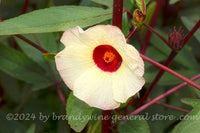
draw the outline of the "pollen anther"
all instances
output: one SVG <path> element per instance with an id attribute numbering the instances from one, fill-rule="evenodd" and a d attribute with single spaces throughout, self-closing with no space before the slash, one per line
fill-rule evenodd
<path id="1" fill-rule="evenodd" d="M 107 51 L 104 55 L 104 57 L 103 58 L 106 63 L 108 63 L 112 62 L 115 58 L 116 57 L 115 54 L 114 55 L 111 51 Z"/>

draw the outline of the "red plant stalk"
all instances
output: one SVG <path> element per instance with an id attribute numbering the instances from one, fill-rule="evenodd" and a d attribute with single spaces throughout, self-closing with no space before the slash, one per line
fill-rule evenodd
<path id="1" fill-rule="evenodd" d="M 144 2 L 144 0 L 142 0 L 143 12 L 144 15 L 146 15 L 146 6 Z"/>
<path id="2" fill-rule="evenodd" d="M 127 116 L 130 116 L 135 115 L 139 113 L 151 105 L 164 98 L 172 93 L 185 86 L 186 85 L 188 84 L 185 82 L 183 83 L 182 83 L 179 85 L 175 87 L 161 95 L 150 101 L 142 106 L 135 110 L 131 113 Z M 197 79 L 200 78 L 200 74 L 198 74 L 198 75 L 190 79 L 192 80 L 192 81 Z"/>
<path id="3" fill-rule="evenodd" d="M 14 35 L 17 37 L 26 42 L 37 49 L 43 53 L 49 53 L 49 52 L 38 45 L 29 40 L 21 35 Z M 60 89 L 60 85 L 59 81 L 56 81 L 55 84 L 56 90 L 61 101 L 65 108 L 66 104 L 66 103 L 64 95 L 63 95 L 61 90 Z M 52 71 L 52 74 L 55 78 L 55 76 Z"/>
<path id="4" fill-rule="evenodd" d="M 156 8 L 151 21 L 150 24 L 151 27 L 154 27 L 159 13 L 162 5 L 163 0 L 157 0 L 157 3 Z M 144 54 L 148 46 L 149 41 L 151 34 L 151 32 L 149 31 L 147 31 L 144 41 L 141 46 L 141 48 L 140 52 L 143 54 Z"/>
<path id="5" fill-rule="evenodd" d="M 112 115 L 110 110 L 102 110 L 102 133 L 111 133 L 112 132 L 111 129 Z"/>
<path id="6" fill-rule="evenodd" d="M 121 30 L 122 24 L 122 20 L 123 6 L 123 0 L 114 0 L 113 3 L 113 12 L 112 25 L 119 27 Z"/>
<path id="7" fill-rule="evenodd" d="M 23 36 L 21 35 L 14 35 L 17 37 L 22 40 L 26 42 L 37 49 L 43 53 L 49 53 L 49 52 L 38 45 L 29 40 Z"/>
<path id="8" fill-rule="evenodd" d="M 60 85 L 60 81 L 57 81 L 53 84 L 55 84 L 56 90 L 59 97 L 64 107 L 66 107 L 66 101 L 64 96 L 61 90 Z"/>
<path id="9" fill-rule="evenodd" d="M 21 13 L 21 14 L 25 14 L 26 13 L 29 1 L 30 0 L 25 0 Z"/>
<path id="10" fill-rule="evenodd" d="M 142 54 L 139 55 L 145 60 L 155 65 L 168 72 L 181 79 L 191 85 L 200 90 L 200 85 L 199 85 L 196 83 L 187 78 L 180 74 L 165 66 L 157 62 L 146 56 Z"/>
<path id="11" fill-rule="evenodd" d="M 114 0 L 113 3 L 113 12 L 112 25 L 116 26 L 121 29 L 122 25 L 122 21 L 123 5 L 123 0 Z M 102 118 L 103 116 L 102 121 L 102 133 L 109 133 L 113 132 L 111 130 L 111 123 L 112 119 L 111 112 L 110 110 L 102 110 Z M 107 119 L 103 119 L 104 118 L 109 118 Z"/>
<path id="12" fill-rule="evenodd" d="M 128 41 L 134 36 L 137 31 L 137 28 L 135 26 L 134 29 L 130 32 L 126 38 L 126 41 Z"/>
<path id="13" fill-rule="evenodd" d="M 174 106 L 164 103 L 158 101 L 154 103 L 157 104 L 171 109 L 183 112 L 188 113 L 191 111 L 184 109 Z"/>
<path id="14" fill-rule="evenodd" d="M 184 39 L 183 45 L 184 43 L 184 46 L 187 42 L 196 31 L 200 26 L 200 20 L 199 20 L 189 33 L 188 33 Z"/>
<path id="15" fill-rule="evenodd" d="M 138 105 L 138 107 L 142 105 L 142 103 L 146 100 L 153 88 L 162 76 L 164 72 L 165 71 L 161 69 L 156 77 L 146 92 L 140 101 Z M 190 38 L 196 31 L 200 26 L 200 20 L 199 20 L 189 33 L 187 35 L 184 39 L 184 43 L 181 45 L 183 45 L 182 48 Z M 172 51 L 165 63 L 165 64 L 163 65 L 168 66 L 177 54 L 177 52 L 173 51 Z M 170 47 L 167 40 L 166 40 L 155 31 L 149 26 L 145 24 L 143 25 L 146 26 L 149 30 L 154 32 L 157 35 Z"/>
<path id="16" fill-rule="evenodd" d="M 149 28 L 147 29 L 155 34 L 162 40 L 170 47 L 170 46 L 167 40 L 157 32 L 150 26 L 144 23 L 142 24 L 147 28 Z"/>
<path id="17" fill-rule="evenodd" d="M 159 72 L 153 81 L 150 86 L 147 90 L 142 98 L 138 104 L 137 107 L 141 106 L 145 100 L 146 100 L 153 89 L 153 88 L 160 79 L 164 73 L 165 71 L 162 69 L 161 68 Z M 177 54 L 175 51 L 172 51 L 168 58 L 164 64 L 165 66 L 169 66 L 169 65 L 174 58 Z"/>

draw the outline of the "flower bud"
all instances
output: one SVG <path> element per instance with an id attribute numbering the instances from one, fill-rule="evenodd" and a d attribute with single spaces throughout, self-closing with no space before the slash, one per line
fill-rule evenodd
<path id="1" fill-rule="evenodd" d="M 140 9 L 135 9 L 133 13 L 134 25 L 136 27 L 140 27 L 143 23 L 145 19 L 146 16 L 144 15 Z"/>
<path id="2" fill-rule="evenodd" d="M 176 51 L 177 52 L 181 50 L 183 46 L 184 35 L 183 34 L 183 30 L 181 28 L 183 27 L 179 27 L 179 29 L 180 30 L 176 31 L 176 27 L 174 27 L 174 31 L 173 32 L 170 28 L 170 33 L 168 35 L 169 43 L 172 49 Z"/>

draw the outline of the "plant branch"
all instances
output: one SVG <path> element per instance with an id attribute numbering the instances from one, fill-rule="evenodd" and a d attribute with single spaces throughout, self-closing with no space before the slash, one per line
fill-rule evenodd
<path id="1" fill-rule="evenodd" d="M 174 92 L 183 87 L 188 84 L 185 82 L 183 83 L 182 83 L 179 85 L 175 87 L 161 95 L 150 101 L 144 105 L 135 110 L 127 116 L 130 116 L 135 115 L 139 113 L 151 105 L 155 103 L 161 99 L 162 99 Z M 200 74 L 198 74 L 198 75 L 190 79 L 192 80 L 192 81 L 197 79 L 200 78 Z"/>
<path id="2" fill-rule="evenodd" d="M 184 43 L 184 46 L 187 42 L 196 31 L 200 26 L 200 20 L 199 20 L 189 33 L 187 35 L 184 39 L 183 45 Z"/>
<path id="3" fill-rule="evenodd" d="M 126 38 L 126 41 L 128 41 L 134 36 L 137 31 L 137 28 L 135 26 L 134 29 L 130 32 Z"/>
<path id="4" fill-rule="evenodd" d="M 53 84 L 55 84 L 56 90 L 59 97 L 64 107 L 66 107 L 66 101 L 64 96 L 61 90 L 60 85 L 60 81 L 57 81 Z"/>
<path id="5" fill-rule="evenodd" d="M 143 12 L 144 15 L 146 15 L 146 6 L 144 2 L 144 0 L 142 0 Z M 147 0 L 145 0 L 145 1 L 146 1 Z"/>
<path id="6" fill-rule="evenodd" d="M 122 21 L 123 5 L 123 0 L 113 0 L 113 12 L 112 25 L 115 26 L 116 26 L 121 29 L 122 27 Z M 103 115 L 102 122 L 102 133 L 109 133 L 113 132 L 111 130 L 111 125 L 112 117 L 111 110 L 102 110 L 102 117 Z M 109 119 L 104 119 L 104 118 L 108 118 Z"/>
<path id="7" fill-rule="evenodd" d="M 137 107 L 141 106 L 143 103 L 147 98 L 153 89 L 156 84 L 160 79 L 164 73 L 165 71 L 162 69 L 161 68 L 159 72 L 153 81 L 150 86 L 147 90 L 142 98 L 138 104 Z M 169 66 L 169 65 L 174 58 L 177 54 L 175 51 L 172 51 L 168 58 L 164 64 L 165 66 Z"/>
<path id="8" fill-rule="evenodd" d="M 159 13 L 162 5 L 163 0 L 157 0 L 157 3 L 156 8 L 151 21 L 150 24 L 151 27 L 154 27 Z M 148 46 L 149 40 L 150 40 L 151 32 L 149 31 L 147 31 L 144 41 L 141 46 L 141 53 L 144 54 Z"/>
<path id="9" fill-rule="evenodd" d="M 124 9 L 124 13 L 125 11 L 129 17 L 132 18 L 133 18 L 132 13 L 130 12 L 126 9 Z"/>
<path id="10" fill-rule="evenodd" d="M 21 35 L 14 35 L 17 37 L 26 42 L 32 46 L 39 50 L 43 53 L 49 53 L 49 52 L 38 45 L 29 40 L 23 36 Z"/>
<path id="11" fill-rule="evenodd" d="M 25 14 L 28 6 L 29 0 L 25 0 L 21 13 L 21 14 Z"/>
<path id="12" fill-rule="evenodd" d="M 184 109 L 174 106 L 164 103 L 158 101 L 154 103 L 157 104 L 171 109 L 183 112 L 188 113 L 191 111 Z"/>
<path id="13" fill-rule="evenodd" d="M 49 67 L 53 77 L 55 78 L 55 84 L 54 82 L 56 89 L 56 90 L 61 101 L 65 108 L 66 104 L 66 103 L 64 95 L 63 95 L 61 90 L 60 87 L 60 81 L 57 81 L 55 76 L 50 67 L 49 65 Z M 26 42 L 32 46 L 39 50 L 43 53 L 49 53 L 49 52 L 38 45 L 29 40 L 21 35 L 14 35 L 17 37 Z"/>
<path id="14" fill-rule="evenodd" d="M 171 48 L 167 40 L 157 32 L 150 26 L 144 23 L 143 24 L 147 29 L 155 34 L 162 40 Z"/>
<path id="15" fill-rule="evenodd" d="M 121 30 L 122 24 L 122 20 L 123 6 L 123 0 L 114 0 L 113 3 L 113 12 L 112 25 L 119 27 Z"/>
<path id="16" fill-rule="evenodd" d="M 60 85 L 60 81 L 58 80 L 57 79 L 55 74 L 52 69 L 52 68 L 49 63 L 48 61 L 47 64 L 47 65 L 53 78 L 54 78 L 54 84 L 56 88 L 56 91 L 64 107 L 66 107 L 66 101 L 64 96 L 61 90 Z"/>
<path id="17" fill-rule="evenodd" d="M 187 78 L 180 74 L 165 66 L 157 62 L 146 56 L 142 54 L 139 55 L 145 60 L 155 65 L 168 72 L 181 79 L 191 85 L 195 87 L 200 90 L 200 85 L 199 85 Z"/>
<path id="18" fill-rule="evenodd" d="M 111 117 L 112 119 L 111 115 L 111 111 L 109 110 L 102 110 L 102 133 L 111 133 L 112 132 L 111 129 L 111 122 L 112 120 Z"/>

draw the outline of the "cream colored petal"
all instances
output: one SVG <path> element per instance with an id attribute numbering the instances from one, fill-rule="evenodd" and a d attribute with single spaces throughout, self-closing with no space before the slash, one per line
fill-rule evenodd
<path id="1" fill-rule="evenodd" d="M 57 69 L 59 72 L 62 78 L 69 88 L 73 90 L 73 85 L 75 81 L 79 76 L 90 68 L 95 65 L 92 58 L 92 53 L 93 53 L 92 49 L 89 48 L 83 45 L 84 46 L 70 46 L 66 48 L 55 56 L 56 65 Z"/>
<path id="2" fill-rule="evenodd" d="M 113 86 L 112 87 L 113 91 L 113 95 L 114 99 L 115 100 L 119 102 L 124 103 L 126 102 L 128 98 L 134 95 L 141 89 L 145 82 L 143 78 L 137 75 L 129 68 L 126 65 L 122 64 L 120 68 L 117 72 L 114 73 L 112 78 L 113 82 Z"/>
<path id="3" fill-rule="evenodd" d="M 126 49 L 125 49 L 122 47 L 115 46 L 115 49 L 119 52 L 122 57 L 123 61 L 123 63 L 133 71 L 136 72 L 134 73 L 140 76 L 143 76 L 144 72 L 144 63 L 141 57 L 140 56 L 139 52 L 135 49 L 135 47 L 129 44 L 127 44 L 126 47 Z"/>
<path id="4" fill-rule="evenodd" d="M 143 76 L 144 72 L 144 63 L 141 57 L 140 56 L 139 52 L 131 45 L 127 44 L 127 48 L 126 51 L 127 49 L 126 56 L 127 56 L 126 59 L 125 64 L 127 64 L 132 71 L 133 69 L 135 73 L 140 76 Z M 137 67 L 135 67 L 135 64 L 137 64 Z"/>
<path id="5" fill-rule="evenodd" d="M 80 45 L 84 44 L 80 41 L 79 36 L 80 34 L 84 32 L 78 25 L 77 27 L 74 27 L 76 28 L 66 30 L 63 34 L 60 41 L 66 46 L 75 45 Z"/>
<path id="6" fill-rule="evenodd" d="M 123 34 L 119 28 L 115 26 L 109 25 L 98 25 L 93 27 L 92 27 L 83 32 L 80 36 L 80 39 L 87 45 L 92 47 L 96 47 L 98 45 L 106 45 L 104 44 L 111 45 L 117 45 L 124 46 L 124 45 L 126 42 L 125 38 Z"/>
<path id="7" fill-rule="evenodd" d="M 74 88 L 74 95 L 85 102 L 92 107 L 96 107 L 105 110 L 111 110 L 116 108 L 120 106 L 120 103 L 116 102 L 113 98 L 112 81 L 112 73 L 106 72 L 104 72 L 95 66 L 94 66 L 83 74 L 75 81 Z"/>

